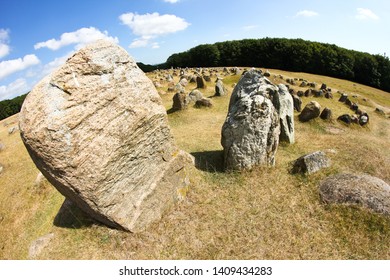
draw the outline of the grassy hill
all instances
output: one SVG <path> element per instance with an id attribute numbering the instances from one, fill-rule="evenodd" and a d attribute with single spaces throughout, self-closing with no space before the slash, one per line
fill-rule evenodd
<path id="1" fill-rule="evenodd" d="M 220 142 L 221 128 L 226 116 L 230 95 L 212 99 L 214 106 L 208 109 L 190 108 L 186 111 L 170 113 L 168 117 L 174 137 L 179 147 L 195 156 L 198 165 L 191 170 L 191 188 L 186 199 L 177 205 L 159 221 L 155 223 L 143 233 L 133 234 L 111 229 L 90 220 L 77 211 L 73 211 L 66 224 L 52 224 L 64 199 L 48 182 L 35 183 L 38 172 L 26 151 L 18 133 L 8 134 L 9 129 L 17 124 L 17 114 L 0 122 L 0 141 L 5 147 L 0 153 L 0 162 L 4 167 L 0 180 L 0 259 L 28 259 L 31 242 L 52 232 L 54 236 L 35 258 L 42 259 L 390 259 L 390 219 L 358 207 L 326 205 L 319 200 L 318 183 L 328 175 L 341 172 L 366 173 L 390 182 L 390 118 L 374 113 L 376 106 L 390 112 L 390 97 L 389 93 L 351 82 L 328 77 L 275 70 L 271 70 L 271 81 L 276 83 L 285 82 L 278 75 L 288 78 L 302 78 L 318 84 L 325 83 L 334 90 L 334 100 L 303 96 L 303 106 L 313 99 L 332 109 L 334 118 L 345 113 L 353 113 L 345 105 L 337 101 L 339 96 L 337 90 L 349 93 L 370 116 L 370 123 L 366 128 L 355 125 L 347 126 L 335 120 L 328 122 L 318 119 L 305 123 L 300 123 L 295 112 L 296 143 L 292 145 L 280 145 L 276 157 L 276 166 L 272 168 L 260 168 L 240 173 L 225 173 L 221 171 L 222 149 Z M 299 156 L 319 150 L 327 151 L 333 166 L 309 176 L 289 174 L 290 163 Z M 230 92 L 240 76 L 226 76 L 223 81 Z M 162 95 L 163 104 L 168 111 L 172 106 L 172 92 Z M 214 94 L 214 77 L 203 94 L 207 97 Z M 167 83 L 163 83 L 160 91 L 167 92 Z M 185 90 L 189 91 L 196 86 L 190 83 Z M 155 81 L 155 74 L 150 72 L 149 77 Z"/>

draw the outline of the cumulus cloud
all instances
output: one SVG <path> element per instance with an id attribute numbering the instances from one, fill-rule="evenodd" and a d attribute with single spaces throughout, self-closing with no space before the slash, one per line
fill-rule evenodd
<path id="1" fill-rule="evenodd" d="M 106 39 L 116 43 L 119 41 L 117 37 L 113 37 L 109 36 L 107 31 L 100 32 L 102 31 L 93 27 L 83 28 L 77 30 L 73 32 L 63 33 L 58 40 L 54 39 L 51 39 L 44 42 L 40 42 L 34 45 L 34 49 L 47 48 L 53 50 L 57 50 L 63 47 L 68 45 L 77 44 L 76 48 L 80 48 L 82 46 L 100 39 Z"/>
<path id="2" fill-rule="evenodd" d="M 379 20 L 379 16 L 377 16 L 374 12 L 369 9 L 361 8 L 357 8 L 357 13 L 355 17 L 359 20 Z"/>
<path id="3" fill-rule="evenodd" d="M 29 90 L 29 87 L 25 79 L 20 78 L 14 81 L 7 85 L 4 85 L 0 86 L 0 100 L 12 98 L 19 95 L 24 94 Z"/>
<path id="4" fill-rule="evenodd" d="M 29 67 L 40 63 L 39 59 L 33 54 L 29 54 L 21 58 L 10 60 L 0 62 L 0 79 L 1 79 L 16 72 L 23 70 Z"/>
<path id="5" fill-rule="evenodd" d="M 295 17 L 314 17 L 320 15 L 317 12 L 308 10 L 301 10 L 296 13 Z"/>
<path id="6" fill-rule="evenodd" d="M 139 47 L 143 47 L 148 46 L 151 40 L 157 37 L 177 32 L 186 29 L 190 24 L 183 19 L 174 15 L 167 14 L 161 15 L 157 12 L 150 14 L 149 13 L 142 15 L 131 13 L 122 14 L 119 18 L 124 25 L 128 26 L 135 35 L 140 36 L 137 38 L 130 44 L 129 48 Z"/>
<path id="7" fill-rule="evenodd" d="M 9 38 L 9 31 L 4 29 L 0 29 L 0 58 L 4 57 L 9 54 L 10 50 L 10 48 L 8 44 Z"/>

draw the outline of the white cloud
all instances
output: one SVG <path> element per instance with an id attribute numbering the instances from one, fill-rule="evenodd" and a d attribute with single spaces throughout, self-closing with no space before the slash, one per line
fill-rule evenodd
<path id="1" fill-rule="evenodd" d="M 152 43 L 151 47 L 153 48 L 151 49 L 156 49 L 160 48 L 160 47 L 159 43 L 155 42 L 153 43 Z"/>
<path id="2" fill-rule="evenodd" d="M 119 18 L 123 24 L 128 26 L 132 31 L 136 35 L 141 37 L 135 39 L 129 46 L 131 48 L 140 47 L 144 47 L 149 45 L 151 39 L 168 34 L 177 32 L 186 29 L 190 24 L 183 19 L 174 15 L 167 14 L 163 15 L 156 13 L 140 15 L 132 13 L 122 14 Z"/>
<path id="3" fill-rule="evenodd" d="M 258 27 L 257 25 L 246 25 L 248 26 L 243 26 L 242 29 L 246 31 L 252 30 Z"/>
<path id="4" fill-rule="evenodd" d="M 29 87 L 25 79 L 20 78 L 7 85 L 0 86 L 0 100 L 12 98 L 19 95 L 27 93 L 30 88 Z"/>
<path id="5" fill-rule="evenodd" d="M 369 9 L 359 8 L 357 8 L 357 13 L 355 17 L 356 19 L 361 20 L 379 20 L 379 16 L 377 16 L 374 12 Z"/>
<path id="6" fill-rule="evenodd" d="M 9 31 L 4 29 L 0 29 L 0 58 L 4 57 L 9 54 L 10 50 L 10 48 L 8 45 L 9 35 Z"/>
<path id="7" fill-rule="evenodd" d="M 301 10 L 296 13 L 295 17 L 314 17 L 320 15 L 317 12 L 308 10 Z"/>
<path id="8" fill-rule="evenodd" d="M 33 54 L 29 54 L 21 58 L 10 60 L 0 62 L 0 79 L 1 79 L 11 74 L 25 69 L 29 67 L 40 63 L 39 59 Z"/>
<path id="9" fill-rule="evenodd" d="M 118 38 L 109 36 L 107 31 L 102 32 L 94 27 L 87 28 L 82 28 L 77 30 L 73 32 L 65 33 L 62 34 L 59 40 L 53 39 L 48 40 L 44 42 L 40 42 L 34 45 L 34 49 L 38 49 L 46 47 L 52 50 L 57 50 L 65 46 L 73 44 L 77 44 L 76 48 L 80 48 L 82 46 L 100 39 L 106 39 L 116 43 L 118 43 Z"/>
<path id="10" fill-rule="evenodd" d="M 164 2 L 173 3 L 177 3 L 181 0 L 164 0 Z"/>
<path id="11" fill-rule="evenodd" d="M 139 38 L 138 39 L 134 39 L 133 41 L 129 46 L 129 48 L 135 48 L 144 47 L 148 46 L 149 42 L 149 39 Z"/>

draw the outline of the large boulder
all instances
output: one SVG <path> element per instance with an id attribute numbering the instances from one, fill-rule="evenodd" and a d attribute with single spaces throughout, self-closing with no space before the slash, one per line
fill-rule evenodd
<path id="1" fill-rule="evenodd" d="M 278 88 L 262 75 L 260 71 L 250 70 L 241 76 L 240 80 L 234 89 L 230 99 L 228 114 L 222 129 L 222 136 L 221 143 L 224 149 L 224 167 L 228 170 L 235 170 L 250 169 L 256 165 L 267 165 L 271 166 L 275 164 L 275 154 L 279 143 L 280 123 L 278 113 L 270 99 L 269 92 L 273 92 L 278 91 Z"/>
<path id="2" fill-rule="evenodd" d="M 342 173 L 342 174 L 333 175 L 328 177 L 322 181 L 319 187 L 321 199 L 327 203 L 335 203 L 353 205 L 358 205 L 372 210 L 378 213 L 384 214 L 388 216 L 390 215 L 390 185 L 378 178 L 368 175 L 359 175 Z"/>
<path id="3" fill-rule="evenodd" d="M 193 160 L 191 156 L 176 147 L 168 124 L 166 111 L 154 86 L 123 48 L 106 41 L 101 40 L 81 49 L 69 58 L 64 65 L 39 82 L 29 94 L 24 102 L 20 116 L 21 137 L 31 157 L 38 168 L 54 187 L 81 209 L 97 220 L 109 226 L 135 232 L 143 230 L 151 223 L 159 219 L 166 210 L 185 195 L 189 183 L 186 171 Z"/>
<path id="4" fill-rule="evenodd" d="M 320 115 L 321 111 L 321 107 L 319 103 L 315 101 L 311 101 L 305 106 L 301 113 L 298 117 L 300 122 L 306 122 L 312 119 L 316 118 Z"/>

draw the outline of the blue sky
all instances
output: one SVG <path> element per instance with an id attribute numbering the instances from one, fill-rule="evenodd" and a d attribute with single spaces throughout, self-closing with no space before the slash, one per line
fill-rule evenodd
<path id="1" fill-rule="evenodd" d="M 184 51 L 199 44 L 247 38 L 279 37 L 296 38 L 335 44 L 345 48 L 377 54 L 390 53 L 390 1 L 384 0 L 246 0 L 97 0 L 68 0 L 64 1 L 42 0 L 0 0 L 0 100 L 7 99 L 26 93 L 42 78 L 64 62 L 71 53 L 88 43 L 100 38 L 106 38 L 121 45 L 138 61 L 151 64 L 164 62 L 172 53 Z"/>

